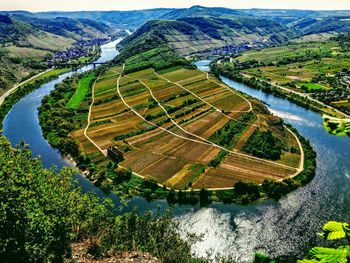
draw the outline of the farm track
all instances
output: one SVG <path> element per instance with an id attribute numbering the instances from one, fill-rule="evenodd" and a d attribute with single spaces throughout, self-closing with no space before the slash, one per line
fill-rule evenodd
<path id="1" fill-rule="evenodd" d="M 226 116 L 227 118 L 231 120 L 249 125 L 253 125 L 252 124 L 240 121 L 226 114 L 221 110 L 209 102 L 205 100 L 201 97 L 196 94 L 190 90 L 181 85 L 166 78 L 160 75 L 154 70 L 154 73 L 159 77 L 165 81 L 174 85 L 175 85 L 188 92 L 211 107 L 215 110 Z M 230 111 L 230 113 L 235 113 L 233 112 L 239 113 L 237 112 L 242 112 L 244 113 L 253 111 L 253 109 L 251 103 L 245 98 L 240 95 L 239 95 L 232 91 L 234 94 L 242 98 L 246 101 L 247 101 L 250 107 L 250 109 L 249 110 L 241 111 Z M 218 83 L 214 81 L 214 83 L 226 88 L 226 86 Z"/>
<path id="2" fill-rule="evenodd" d="M 220 86 L 224 87 L 225 88 L 231 92 L 245 100 L 249 105 L 250 109 L 247 111 L 245 112 L 253 111 L 253 108 L 251 103 L 248 99 L 241 95 L 237 92 L 236 92 L 232 89 L 223 84 L 218 82 L 214 80 L 211 80 L 208 72 L 203 72 L 205 71 L 199 70 L 206 75 L 207 80 L 211 81 L 215 83 Z"/>
<path id="3" fill-rule="evenodd" d="M 213 143 L 208 140 L 197 135 L 193 133 L 187 131 L 182 127 L 176 123 L 176 122 L 167 111 L 161 104 L 154 95 L 152 91 L 145 83 L 140 80 L 139 80 L 149 91 L 152 97 L 162 109 L 165 113 L 166 115 L 171 121 L 176 126 L 181 130 L 188 134 L 197 138 L 201 141 L 207 142 L 209 145 Z"/>
<path id="4" fill-rule="evenodd" d="M 242 150 L 241 149 L 248 139 L 254 132 L 257 128 L 258 127 L 251 125 L 253 126 L 250 126 L 248 130 L 244 133 L 244 135 L 240 137 L 234 148 L 234 149 L 238 150 Z M 258 124 L 259 124 L 260 120 L 258 119 L 254 122 Z"/>
<path id="5" fill-rule="evenodd" d="M 92 87 L 92 101 L 89 108 L 88 118 L 88 122 L 86 128 L 84 130 L 84 136 L 99 150 L 102 154 L 106 156 L 106 152 L 99 147 L 88 135 L 87 133 L 91 123 L 91 118 L 92 108 L 95 101 L 94 93 L 95 89 L 95 85 L 98 80 L 99 80 L 101 73 L 96 79 L 93 84 Z"/>

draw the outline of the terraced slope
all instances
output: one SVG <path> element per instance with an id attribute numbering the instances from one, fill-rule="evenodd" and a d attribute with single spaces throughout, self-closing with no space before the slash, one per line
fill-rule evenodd
<path id="1" fill-rule="evenodd" d="M 274 44 L 278 44 L 286 41 L 295 34 L 285 27 L 273 21 L 255 18 L 243 17 L 220 18 L 208 17 L 190 17 L 188 18 L 182 18 L 178 20 L 156 20 L 148 22 L 140 28 L 133 34 L 122 41 L 120 45 L 124 47 L 121 51 L 122 57 L 125 52 L 130 56 L 133 50 L 137 50 L 141 46 L 146 46 L 147 49 L 156 47 L 162 44 L 167 45 L 179 55 L 185 55 L 233 44 L 260 42 Z"/>
<path id="2" fill-rule="evenodd" d="M 197 189 L 232 188 L 237 181 L 254 181 L 260 183 L 265 179 L 278 180 L 295 175 L 302 169 L 300 153 L 291 153 L 289 149 L 299 147 L 298 142 L 292 133 L 284 127 L 279 119 L 270 115 L 264 106 L 254 100 L 249 99 L 224 85 L 213 77 L 194 69 L 182 67 L 174 67 L 158 71 L 151 68 L 123 75 L 121 74 L 127 65 L 122 68 L 114 68 L 99 76 L 93 87 L 92 93 L 93 99 L 89 110 L 88 127 L 71 132 L 71 136 L 77 141 L 81 150 L 90 158 L 98 163 L 105 163 L 101 158 L 101 152 L 105 156 L 108 147 L 115 146 L 124 152 L 124 161 L 120 162 L 121 167 L 130 168 L 139 176 L 156 180 L 160 184 L 178 189 L 190 187 Z M 241 150 L 253 132 L 258 131 L 270 131 L 285 147 L 280 160 L 274 161 L 255 157 Z"/>

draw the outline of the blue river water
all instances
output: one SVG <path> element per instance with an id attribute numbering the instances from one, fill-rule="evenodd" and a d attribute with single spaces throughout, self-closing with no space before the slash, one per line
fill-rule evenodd
<path id="1" fill-rule="evenodd" d="M 294 191 L 278 201 L 265 200 L 245 206 L 232 204 L 226 205 L 214 203 L 209 207 L 205 208 L 186 206 L 178 206 L 173 209 L 184 237 L 189 232 L 203 235 L 203 240 L 193 245 L 193 251 L 196 255 L 205 256 L 209 253 L 213 256 L 220 255 L 234 259 L 238 262 L 248 262 L 257 250 L 275 257 L 282 256 L 302 256 L 309 247 L 320 240 L 316 235 L 325 221 L 330 220 L 350 220 L 350 139 L 346 137 L 337 137 L 327 134 L 323 129 L 321 116 L 317 113 L 303 108 L 288 101 L 251 88 L 223 77 L 222 79 L 227 85 L 265 102 L 272 113 L 282 118 L 288 123 L 292 124 L 305 138 L 309 139 L 317 152 L 317 172 L 315 178 L 308 184 Z M 57 79 L 43 85 L 19 101 L 8 114 L 4 120 L 3 127 L 3 133 L 14 146 L 22 139 L 30 145 L 34 156 L 40 156 L 45 167 L 55 166 L 59 168 L 74 165 L 62 157 L 59 152 L 51 147 L 43 137 L 39 122 L 37 109 L 40 105 L 42 98 L 53 90 L 55 85 L 76 72 L 70 72 L 62 75 Z M 164 199 L 148 202 L 144 198 L 135 197 L 128 201 L 128 206 L 121 208 L 121 212 L 128 211 L 134 207 L 140 212 L 167 208 L 167 203 Z M 77 174 L 75 177 L 84 191 L 92 191 L 102 197 L 112 198 L 116 204 L 120 204 L 118 197 L 112 194 L 107 195 L 97 188 L 82 175 Z M 97 62 L 104 62 L 110 60 L 118 54 L 115 48 L 118 40 L 101 46 L 101 56 Z M 197 66 L 203 70 L 209 70 L 208 61 L 198 61 Z M 92 66 L 86 66 L 77 71 L 81 72 L 91 70 Z"/>

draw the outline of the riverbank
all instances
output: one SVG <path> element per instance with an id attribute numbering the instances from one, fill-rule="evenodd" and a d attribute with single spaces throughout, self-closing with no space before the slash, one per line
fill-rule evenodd
<path id="1" fill-rule="evenodd" d="M 317 112 L 341 118 L 350 118 L 349 115 L 333 107 L 315 99 L 310 97 L 308 94 L 303 93 L 292 90 L 273 83 L 261 80 L 235 70 L 229 70 L 223 67 L 221 63 L 217 63 L 217 61 L 215 61 L 210 64 L 210 68 L 214 75 L 217 76 L 222 75 L 236 81 L 247 85 L 253 88 L 267 92 L 279 97 L 284 98 L 299 105 L 308 109 L 311 109 Z"/>
<path id="2" fill-rule="evenodd" d="M 0 106 L 9 95 L 15 91 L 21 86 L 30 81 L 37 78 L 42 75 L 53 70 L 54 69 L 48 69 L 44 71 L 37 74 L 33 76 L 28 79 L 25 80 L 20 83 L 16 84 L 15 86 L 8 90 L 2 95 L 0 97 Z"/>
<path id="3" fill-rule="evenodd" d="M 40 86 L 56 78 L 60 75 L 71 70 L 68 68 L 64 68 L 60 69 L 53 69 L 47 70 L 36 75 L 22 82 L 15 86 L 0 97 L 0 129 L 1 129 L 3 121 L 6 115 L 17 102 L 22 98 Z"/>

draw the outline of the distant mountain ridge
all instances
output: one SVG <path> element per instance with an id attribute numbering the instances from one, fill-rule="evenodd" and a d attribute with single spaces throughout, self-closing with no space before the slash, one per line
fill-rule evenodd
<path id="1" fill-rule="evenodd" d="M 334 10 L 330 11 L 302 10 L 265 9 L 234 9 L 218 7 L 206 7 L 197 5 L 189 8 L 181 8 L 177 9 L 173 8 L 159 8 L 142 10 L 120 11 L 80 11 L 68 12 L 64 11 L 60 12 L 42 12 L 32 13 L 20 10 L 16 11 L 0 11 L 0 14 L 15 14 L 41 18 L 52 19 L 58 17 L 65 17 L 73 19 L 87 19 L 94 20 L 112 27 L 115 27 L 123 29 L 130 29 L 134 30 L 150 20 L 174 20 L 186 17 L 214 17 L 218 18 L 247 17 L 252 17 L 270 20 L 272 20 L 278 23 L 292 28 L 294 24 L 305 19 L 317 18 L 350 16 L 350 10 Z M 339 26 L 336 30 L 340 30 Z"/>
<path id="2" fill-rule="evenodd" d="M 292 26 L 295 30 L 299 31 L 303 35 L 315 34 L 324 33 L 334 33 L 332 32 L 341 33 L 350 33 L 350 15 L 348 16 L 336 16 L 330 17 L 312 18 L 308 18 L 295 22 Z"/>
<path id="3" fill-rule="evenodd" d="M 15 14 L 10 16 L 14 18 L 32 26 L 43 31 L 58 35 L 75 39 L 86 38 L 106 37 L 106 36 L 115 32 L 115 29 L 100 22 L 94 20 L 86 19 L 74 19 L 63 17 L 57 17 L 52 19 L 40 18 Z"/>
<path id="4" fill-rule="evenodd" d="M 207 7 L 196 5 L 189 8 L 174 9 L 160 17 L 158 18 L 160 19 L 164 19 L 175 20 L 180 18 L 189 17 L 224 17 L 241 16 L 245 16 L 245 13 L 241 11 L 227 8 L 219 7 Z"/>

